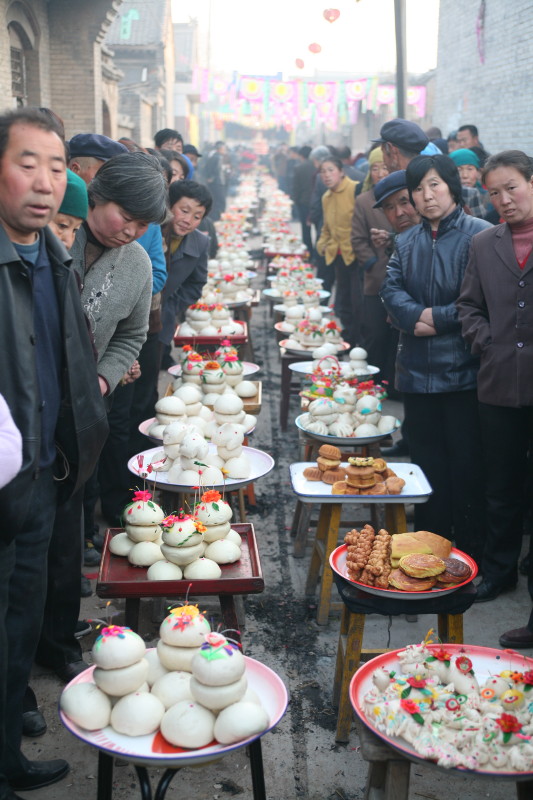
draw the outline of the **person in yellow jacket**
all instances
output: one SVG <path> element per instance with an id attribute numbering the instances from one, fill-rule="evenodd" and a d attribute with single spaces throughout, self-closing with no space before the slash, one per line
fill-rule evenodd
<path id="1" fill-rule="evenodd" d="M 332 156 L 321 163 L 320 175 L 327 189 L 322 198 L 324 221 L 321 234 L 316 246 L 317 252 L 325 257 L 326 264 L 334 266 L 336 282 L 334 310 L 342 325 L 344 339 L 354 346 L 360 343 L 360 334 L 362 299 L 361 277 L 356 268 L 356 256 L 351 245 L 351 225 L 356 199 L 357 182 L 350 179 L 344 174 L 342 160 Z"/>

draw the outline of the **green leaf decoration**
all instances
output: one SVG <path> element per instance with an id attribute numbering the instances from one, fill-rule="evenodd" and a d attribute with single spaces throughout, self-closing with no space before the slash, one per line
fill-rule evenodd
<path id="1" fill-rule="evenodd" d="M 412 715 L 412 719 L 419 724 L 422 725 L 424 724 L 424 720 L 421 714 L 416 713 Z"/>
<path id="2" fill-rule="evenodd" d="M 401 692 L 401 699 L 407 699 L 409 696 L 411 692 L 411 686 L 409 686 Z"/>
<path id="3" fill-rule="evenodd" d="M 153 509 L 154 507 L 154 505 L 152 501 L 148 501 L 147 505 L 151 508 Z"/>
<path id="4" fill-rule="evenodd" d="M 219 509 L 219 507 L 217 503 L 213 503 L 213 506 L 214 510 L 218 511 Z"/>
<path id="5" fill-rule="evenodd" d="M 512 734 L 509 732 L 505 732 L 503 735 L 503 740 L 504 744 L 508 744 L 509 740 L 510 741 Z"/>

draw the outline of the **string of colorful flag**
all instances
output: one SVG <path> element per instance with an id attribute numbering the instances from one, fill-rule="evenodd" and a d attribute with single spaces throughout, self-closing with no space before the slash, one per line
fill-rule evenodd
<path id="1" fill-rule="evenodd" d="M 311 124 L 322 123 L 334 127 L 344 124 L 356 124 L 360 113 L 370 110 L 377 113 L 379 106 L 395 104 L 396 99 L 396 87 L 392 84 L 381 84 L 376 77 L 353 80 L 324 81 L 320 82 L 296 79 L 284 81 L 269 78 L 235 74 L 231 78 L 221 75 L 214 75 L 202 68 L 195 76 L 202 104 L 210 103 L 212 110 L 219 119 L 270 126 L 281 125 L 292 128 L 302 120 Z M 413 106 L 418 117 L 424 117 L 426 104 L 426 86 L 410 86 L 407 92 L 407 104 Z"/>

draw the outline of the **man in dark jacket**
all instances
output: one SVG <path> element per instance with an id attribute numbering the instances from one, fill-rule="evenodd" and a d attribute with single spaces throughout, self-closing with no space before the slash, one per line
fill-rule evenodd
<path id="1" fill-rule="evenodd" d="M 311 235 L 311 226 L 308 220 L 310 208 L 310 204 L 316 173 L 315 167 L 309 156 L 312 149 L 308 146 L 304 146 L 299 149 L 299 162 L 294 170 L 292 185 L 291 198 L 296 208 L 302 231 L 302 239 L 307 248 L 311 257 L 313 253 L 313 247 Z"/>
<path id="2" fill-rule="evenodd" d="M 214 150 L 209 156 L 204 167 L 203 177 L 212 197 L 212 204 L 210 210 L 210 216 L 213 221 L 219 220 L 226 207 L 226 196 L 227 190 L 224 164 L 224 160 L 227 152 L 225 143 L 222 141 L 216 141 Z"/>
<path id="3" fill-rule="evenodd" d="M 96 371 L 95 357 L 80 302 L 78 284 L 65 248 L 45 227 L 58 211 L 66 186 L 65 148 L 50 118 L 31 108 L 0 114 L 0 335 L 3 345 L 0 358 L 0 387 L 23 439 L 23 464 L 19 473 L 0 493 L 0 800 L 15 800 L 14 790 L 36 789 L 61 779 L 69 771 L 66 760 L 30 761 L 20 752 L 22 703 L 40 631 L 46 588 L 46 555 L 58 505 L 82 485 L 94 467 L 107 427 Z"/>
<path id="4" fill-rule="evenodd" d="M 161 313 L 162 329 L 159 336 L 162 351 L 171 344 L 177 323 L 182 320 L 186 308 L 199 300 L 208 275 L 207 265 L 209 238 L 197 230 L 202 220 L 210 212 L 212 200 L 211 195 L 205 187 L 193 181 L 175 181 L 169 188 L 169 204 L 173 219 L 170 223 L 166 238 L 167 244 L 167 268 L 168 278 L 163 292 Z"/>

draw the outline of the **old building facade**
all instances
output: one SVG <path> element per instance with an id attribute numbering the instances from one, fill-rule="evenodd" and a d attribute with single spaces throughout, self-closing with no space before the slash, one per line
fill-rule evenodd
<path id="1" fill-rule="evenodd" d="M 159 129 L 174 126 L 173 97 L 174 67 L 174 47 L 170 0 L 123 0 L 119 13 L 106 34 L 106 44 L 112 52 L 115 65 L 122 73 L 119 85 L 119 111 L 122 122 L 130 127 L 128 131 L 119 129 L 119 134 L 129 136 L 142 146 L 153 146 L 153 133 Z"/>
<path id="2" fill-rule="evenodd" d="M 0 95 L 2 108 L 24 105 L 51 107 L 64 120 L 67 137 L 81 131 L 108 132 L 113 136 L 117 126 L 117 95 L 115 87 L 120 76 L 103 47 L 105 33 L 119 10 L 122 0 L 52 0 L 0 0 Z"/>
<path id="3" fill-rule="evenodd" d="M 530 119 L 530 112 L 533 102 L 533 62 L 531 56 L 531 42 L 533 35 L 533 10 L 531 0 L 477 0 L 467 3 L 462 0 L 440 0 L 438 60 L 433 122 L 441 127 L 444 135 L 464 124 L 475 124 L 478 128 L 483 145 L 491 152 L 512 148 L 517 148 L 529 153 L 533 152 L 533 131 Z"/>

